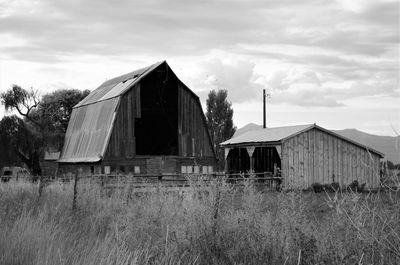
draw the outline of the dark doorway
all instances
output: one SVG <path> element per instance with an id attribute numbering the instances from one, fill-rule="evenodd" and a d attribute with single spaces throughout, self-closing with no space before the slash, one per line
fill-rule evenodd
<path id="1" fill-rule="evenodd" d="M 277 151 L 275 147 L 256 147 L 254 152 L 253 155 L 254 166 L 254 170 L 256 173 L 265 172 L 269 172 L 273 173 L 274 171 L 274 165 L 275 163 L 278 168 L 281 168 L 281 160 Z"/>
<path id="2" fill-rule="evenodd" d="M 135 132 L 137 149 L 136 150 L 137 155 L 178 155 L 178 139 L 177 135 L 178 121 L 178 89 L 176 77 L 170 74 L 167 64 L 162 64 L 150 74 L 144 78 L 141 84 L 141 118 L 135 119 Z"/>
<path id="3" fill-rule="evenodd" d="M 242 173 L 240 172 L 247 173 L 250 169 L 250 158 L 247 152 L 246 148 L 234 148 L 229 151 L 229 153 L 227 158 L 228 168 L 228 173 Z"/>

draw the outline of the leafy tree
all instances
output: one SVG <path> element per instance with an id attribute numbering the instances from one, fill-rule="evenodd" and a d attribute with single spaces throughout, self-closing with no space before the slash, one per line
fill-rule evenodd
<path id="1" fill-rule="evenodd" d="M 13 151 L 17 156 L 14 161 L 18 160 L 24 162 L 32 170 L 33 174 L 40 174 L 39 158 L 42 156 L 45 149 L 60 150 L 63 144 L 64 136 L 73 107 L 80 101 L 89 94 L 88 90 L 83 91 L 68 89 L 58 90 L 43 96 L 40 100 L 33 88 L 29 91 L 13 84 L 12 87 L 4 93 L 0 94 L 0 102 L 4 105 L 6 110 L 16 110 L 25 120 L 20 119 L 16 116 L 4 117 L 2 121 L 3 126 L 0 129 L 0 133 L 5 141 L 9 141 L 9 145 L 13 147 Z"/>
<path id="2" fill-rule="evenodd" d="M 64 138 L 73 107 L 91 92 L 88 90 L 82 91 L 74 89 L 61 89 L 44 95 L 41 99 L 40 103 L 36 109 L 32 111 L 31 115 L 32 119 L 37 121 L 41 124 L 42 130 L 42 134 L 46 136 L 47 139 L 46 144 L 51 149 L 61 150 Z"/>
<path id="3" fill-rule="evenodd" d="M 40 123 L 32 119 L 30 115 L 31 111 L 38 106 L 40 102 L 36 91 L 31 88 L 29 91 L 24 89 L 19 86 L 14 84 L 11 88 L 4 93 L 0 93 L 0 98 L 1 102 L 4 106 L 6 111 L 12 110 L 16 110 L 22 116 L 27 119 L 31 122 L 40 127 Z"/>
<path id="4" fill-rule="evenodd" d="M 219 144 L 224 141 L 231 138 L 235 132 L 236 128 L 233 124 L 233 119 L 232 121 L 233 113 L 232 104 L 226 100 L 228 95 L 227 90 L 219 90 L 217 91 L 213 90 L 209 92 L 208 97 L 206 103 L 206 116 L 208 128 L 216 151 L 219 162 L 219 170 L 223 169 L 225 161 L 224 156 L 224 150 L 220 148 Z"/>
<path id="5" fill-rule="evenodd" d="M 22 162 L 26 164 L 31 170 L 34 175 L 40 175 L 41 171 L 39 163 L 40 153 L 40 147 L 43 146 L 43 139 L 32 130 L 29 125 L 15 115 L 10 116 L 5 116 L 0 122 L 0 146 L 4 147 L 0 156 L 2 164 L 7 165 L 18 165 Z"/>

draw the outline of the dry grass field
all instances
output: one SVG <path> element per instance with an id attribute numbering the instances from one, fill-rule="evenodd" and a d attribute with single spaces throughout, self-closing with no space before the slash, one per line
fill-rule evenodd
<path id="1" fill-rule="evenodd" d="M 8 265 L 91 264 L 230 264 L 400 264 L 400 196 L 396 191 L 367 194 L 348 192 L 341 193 L 283 192 L 263 192 L 249 181 L 241 187 L 235 187 L 220 181 L 188 187 L 172 191 L 162 186 L 135 194 L 131 189 L 105 190 L 97 185 L 80 183 L 76 209 L 72 210 L 73 184 L 54 183 L 45 188 L 40 198 L 37 184 L 25 183 L 0 183 L 0 264 Z"/>

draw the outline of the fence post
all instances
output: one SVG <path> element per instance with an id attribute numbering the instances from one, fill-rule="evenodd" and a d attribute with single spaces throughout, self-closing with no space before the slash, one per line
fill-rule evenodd
<path id="1" fill-rule="evenodd" d="M 43 182 L 43 177 L 41 174 L 39 177 L 39 190 L 38 188 L 39 197 L 43 196 L 42 195 L 44 183 Z"/>
<path id="2" fill-rule="evenodd" d="M 72 209 L 74 210 L 76 209 L 77 193 L 77 184 L 78 182 L 80 169 L 78 169 L 75 174 L 74 183 L 73 200 Z"/>

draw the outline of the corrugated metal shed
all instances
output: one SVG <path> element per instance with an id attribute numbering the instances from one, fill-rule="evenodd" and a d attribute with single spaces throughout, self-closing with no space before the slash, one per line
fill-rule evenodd
<path id="1" fill-rule="evenodd" d="M 119 101 L 119 97 L 115 97 L 97 103 L 74 108 L 71 117 L 70 124 L 74 126 L 69 126 L 66 133 L 64 147 L 59 162 L 71 163 L 84 162 L 97 162 L 101 160 L 104 154 L 110 135 L 115 117 L 116 109 Z"/>

